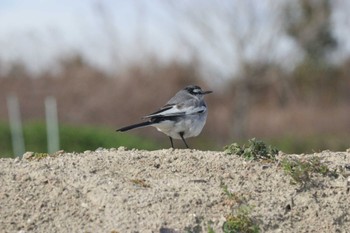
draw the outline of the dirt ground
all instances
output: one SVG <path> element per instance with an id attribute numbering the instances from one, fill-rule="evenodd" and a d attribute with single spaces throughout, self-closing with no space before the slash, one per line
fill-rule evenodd
<path id="1" fill-rule="evenodd" d="M 118 149 L 111 148 L 81 153 L 65 153 L 40 159 L 0 159 L 0 232 L 120 232 L 159 232 L 163 233 L 178 232 L 208 232 L 209 226 L 216 232 L 223 232 L 222 227 L 230 213 L 235 214 L 239 205 L 249 206 L 249 216 L 259 227 L 261 232 L 350 232 L 350 195 L 349 191 L 350 159 L 350 152 L 333 152 L 327 151 L 310 155 L 287 155 L 280 153 L 276 162 L 247 161 L 240 157 L 232 155 L 226 155 L 222 152 L 187 150 L 171 150 L 145 151 Z M 316 155 L 332 169 L 337 169 L 339 177 L 316 175 L 312 177 L 312 183 L 303 187 L 291 183 L 291 176 L 285 173 L 280 163 L 283 158 L 290 157 L 308 158 Z M 224 189 L 225 184 L 231 197 Z"/>

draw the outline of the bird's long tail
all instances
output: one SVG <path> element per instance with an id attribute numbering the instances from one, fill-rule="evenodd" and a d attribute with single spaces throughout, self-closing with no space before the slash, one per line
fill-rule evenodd
<path id="1" fill-rule="evenodd" d="M 122 132 L 130 130 L 137 128 L 139 128 L 147 126 L 154 124 L 155 123 L 151 122 L 147 121 L 148 122 L 144 122 L 131 125 L 124 127 L 121 128 L 116 130 L 117 131 Z"/>

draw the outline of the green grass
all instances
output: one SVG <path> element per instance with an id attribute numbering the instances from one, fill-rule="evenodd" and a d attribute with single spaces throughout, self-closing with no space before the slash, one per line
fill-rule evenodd
<path id="1" fill-rule="evenodd" d="M 100 147 L 109 148 L 122 146 L 139 149 L 152 150 L 161 148 L 161 146 L 154 141 L 148 140 L 128 134 L 117 133 L 113 128 L 106 128 L 86 126 L 82 126 L 62 125 L 61 123 L 59 132 L 60 136 L 60 149 L 70 152 L 82 152 L 86 150 L 94 150 Z M 30 122 L 24 124 L 23 128 L 24 132 L 25 146 L 26 151 L 40 152 L 42 153 L 47 152 L 46 125 L 42 122 Z M 10 132 L 9 125 L 5 123 L 0 123 L 0 157 L 13 157 L 11 137 Z"/>
<path id="2" fill-rule="evenodd" d="M 149 150 L 158 149 L 163 147 L 168 148 L 168 141 L 164 140 L 162 145 L 158 142 L 138 137 L 128 134 L 116 133 L 113 128 L 105 128 L 85 126 L 76 126 L 60 124 L 60 139 L 61 149 L 68 151 L 72 151 L 81 152 L 87 150 L 94 150 L 99 147 L 104 147 L 106 148 L 124 146 L 131 148 L 144 149 Z M 273 139 L 264 139 L 265 142 L 273 146 L 286 153 L 309 153 L 316 152 L 328 149 L 334 151 L 344 151 L 349 148 L 350 137 L 338 135 L 316 135 L 307 137 L 303 137 L 290 135 L 286 135 Z M 26 151 L 43 152 L 47 152 L 46 125 L 42 122 L 28 122 L 24 124 L 24 131 Z M 8 123 L 0 122 L 0 157 L 12 157 L 12 146 L 10 130 Z M 221 150 L 218 146 L 213 145 L 211 140 L 203 135 L 189 140 L 190 147 L 205 150 Z M 254 151 L 263 151 L 268 148 L 263 149 L 262 144 L 259 145 L 259 141 L 246 146 L 249 148 L 243 156 L 247 158 L 253 158 Z M 245 145 L 241 146 L 238 144 L 230 144 L 233 154 L 235 148 L 240 152 Z M 176 141 L 175 145 L 180 148 L 183 146 L 181 141 Z"/>
<path id="3" fill-rule="evenodd" d="M 319 152 L 324 150 L 339 151 L 344 151 L 350 147 L 349 143 L 350 139 L 350 135 L 338 135 L 319 134 L 315 135 L 311 135 L 302 137 L 294 135 L 283 135 L 277 138 L 266 139 L 266 142 L 277 147 L 282 151 L 286 153 L 294 153 L 298 154 L 303 153 L 308 153 Z"/>
<path id="4" fill-rule="evenodd" d="M 10 132 L 9 125 L 4 123 L 0 123 L 0 157 L 11 157 L 12 153 L 11 135 Z"/>

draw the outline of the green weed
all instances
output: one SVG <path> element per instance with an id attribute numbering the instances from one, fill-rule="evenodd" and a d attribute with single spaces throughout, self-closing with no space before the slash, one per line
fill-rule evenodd
<path id="1" fill-rule="evenodd" d="M 225 221 L 222 227 L 223 232 L 228 233 L 236 233 L 240 232 L 255 233 L 259 232 L 259 227 L 254 219 L 250 217 L 250 215 L 252 208 L 246 204 L 247 201 L 245 197 L 236 193 L 229 191 L 227 186 L 222 182 L 220 186 L 227 199 L 225 202 L 227 204 L 232 208 L 232 212 L 227 216 Z"/>
<path id="2" fill-rule="evenodd" d="M 239 205 L 240 205 L 245 202 L 246 202 L 246 200 L 243 196 L 233 192 L 229 191 L 227 185 L 226 185 L 222 183 L 220 186 L 221 187 L 223 192 L 226 196 L 227 197 L 226 204 L 227 204 L 232 207 L 233 206 L 238 204 Z"/>
<path id="3" fill-rule="evenodd" d="M 268 160 L 275 160 L 276 155 L 278 154 L 278 150 L 275 148 L 271 146 L 266 145 L 263 141 L 256 140 L 255 138 L 248 140 L 248 145 L 246 145 L 240 146 L 239 144 L 235 143 L 232 144 L 224 147 L 225 151 L 224 152 L 229 155 L 233 154 L 241 156 L 248 160 L 257 160 L 261 159 Z"/>
<path id="4" fill-rule="evenodd" d="M 210 233 L 215 233 L 214 229 L 211 227 L 212 222 L 210 220 L 207 224 L 207 232 Z"/>
<path id="5" fill-rule="evenodd" d="M 297 159 L 287 158 L 283 159 L 281 163 L 284 170 L 286 174 L 290 175 L 292 178 L 291 184 L 300 184 L 304 186 L 312 181 L 312 177 L 316 174 L 320 174 L 324 176 L 337 177 L 338 177 L 337 171 L 329 169 L 327 165 L 325 163 L 321 162 L 321 159 L 317 157 L 311 157 L 313 158 L 305 159 Z"/>
<path id="6" fill-rule="evenodd" d="M 23 158 L 29 160 L 39 160 L 50 156 L 50 154 L 46 153 L 31 152 L 27 152 L 23 154 Z"/>
<path id="7" fill-rule="evenodd" d="M 47 153 L 38 153 L 36 152 L 34 153 L 32 158 L 35 159 L 39 159 L 37 160 L 41 159 L 51 156 Z"/>
<path id="8" fill-rule="evenodd" d="M 237 213 L 232 213 L 227 216 L 226 215 L 226 220 L 223 225 L 222 229 L 224 233 L 256 233 L 260 232 L 260 228 L 259 227 L 256 223 L 254 219 L 249 216 L 251 211 L 251 208 L 247 206 L 243 205 L 242 204 L 235 212 Z"/>

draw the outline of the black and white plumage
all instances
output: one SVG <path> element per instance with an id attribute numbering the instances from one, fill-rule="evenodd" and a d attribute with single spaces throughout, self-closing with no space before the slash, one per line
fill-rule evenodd
<path id="1" fill-rule="evenodd" d="M 206 122 L 207 114 L 207 107 L 203 96 L 213 92 L 211 91 L 204 91 L 198 86 L 190 85 L 179 91 L 159 110 L 142 118 L 144 122 L 123 127 L 117 130 L 118 131 L 122 132 L 137 128 L 149 126 L 155 127 L 160 131 L 169 136 L 172 148 L 174 148 L 172 139 L 182 139 L 188 149 L 189 147 L 185 140 L 187 138 L 198 136 L 202 130 Z"/>

